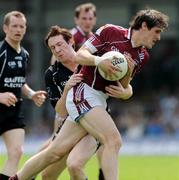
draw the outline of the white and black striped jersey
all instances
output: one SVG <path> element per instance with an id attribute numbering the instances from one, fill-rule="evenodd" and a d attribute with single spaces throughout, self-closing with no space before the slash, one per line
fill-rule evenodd
<path id="1" fill-rule="evenodd" d="M 29 60 L 29 53 L 22 47 L 21 46 L 21 50 L 19 53 L 4 40 L 0 42 L 0 92 L 11 92 L 15 94 L 17 98 L 20 98 L 21 96 L 21 88 L 25 83 L 26 80 L 25 79 L 27 64 Z"/>

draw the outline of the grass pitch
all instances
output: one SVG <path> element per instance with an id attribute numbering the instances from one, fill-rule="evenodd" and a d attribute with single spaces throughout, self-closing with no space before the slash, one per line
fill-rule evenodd
<path id="1" fill-rule="evenodd" d="M 179 156 L 121 156 L 119 159 L 119 179 L 122 180 L 179 180 Z M 85 170 L 89 180 L 98 180 L 97 175 L 98 177 L 98 164 L 95 156 L 87 163 Z M 59 180 L 68 180 L 70 179 L 66 170 L 65 170 L 61 176 L 60 176 Z M 6 156 L 4 155 L 0 155 L 0 167 L 2 170 L 2 166 L 6 158 Z M 21 161 L 21 167 L 25 161 L 31 156 L 28 155 L 24 155 Z M 40 180 L 40 176 L 38 176 L 36 180 Z"/>

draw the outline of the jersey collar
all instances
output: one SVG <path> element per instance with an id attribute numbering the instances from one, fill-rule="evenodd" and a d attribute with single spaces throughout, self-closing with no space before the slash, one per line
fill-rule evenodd
<path id="1" fill-rule="evenodd" d="M 125 36 L 129 41 L 130 39 L 131 44 L 133 48 L 137 48 L 133 45 L 135 44 L 133 42 L 131 38 L 132 33 L 131 35 L 132 31 L 132 29 L 130 28 L 128 29 L 127 30 L 125 34 Z"/>
<path id="2" fill-rule="evenodd" d="M 82 29 L 78 26 L 76 26 L 76 27 L 83 36 L 87 36 L 86 35 Z"/>
<path id="3" fill-rule="evenodd" d="M 130 40 L 131 38 L 131 28 L 127 29 L 127 31 L 125 33 L 125 37 Z"/>
<path id="4" fill-rule="evenodd" d="M 88 36 L 92 34 L 92 32 L 88 33 L 90 34 L 86 34 L 80 27 L 81 26 L 76 26 L 76 27 L 81 34 L 86 37 L 90 37 Z"/>

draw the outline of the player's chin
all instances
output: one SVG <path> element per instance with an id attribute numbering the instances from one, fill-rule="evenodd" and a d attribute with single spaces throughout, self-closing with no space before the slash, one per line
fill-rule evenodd
<path id="1" fill-rule="evenodd" d="M 14 35 L 14 39 L 18 41 L 22 40 L 23 38 L 23 36 L 21 35 Z"/>
<path id="2" fill-rule="evenodd" d="M 148 49 L 152 49 L 155 44 L 156 43 L 151 43 L 148 47 Z"/>
<path id="3" fill-rule="evenodd" d="M 152 49 L 154 45 L 155 44 L 146 46 L 146 48 L 151 49 Z"/>
<path id="4" fill-rule="evenodd" d="M 69 59 L 69 57 L 67 53 L 61 53 L 59 56 L 59 58 L 63 60 L 64 61 L 68 61 Z"/>
<path id="5" fill-rule="evenodd" d="M 90 33 L 91 32 L 91 28 L 89 27 L 85 28 L 84 29 L 85 33 Z"/>

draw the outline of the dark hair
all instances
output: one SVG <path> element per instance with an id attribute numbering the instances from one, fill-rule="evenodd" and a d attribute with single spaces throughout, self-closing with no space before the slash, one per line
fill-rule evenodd
<path id="1" fill-rule="evenodd" d="M 138 11 L 136 15 L 135 15 L 130 23 L 131 28 L 137 30 L 141 28 L 143 22 L 146 22 L 148 29 L 150 29 L 154 27 L 158 27 L 162 29 L 162 30 L 166 30 L 168 28 L 168 24 L 169 18 L 168 16 L 156 10 L 152 9 L 145 9 L 147 10 L 142 10 Z"/>
<path id="2" fill-rule="evenodd" d="M 49 31 L 45 38 L 45 43 L 48 47 L 48 41 L 50 37 L 59 36 L 57 35 L 62 35 L 65 41 L 68 43 L 70 39 L 74 38 L 73 37 L 69 30 L 68 30 L 64 28 L 58 27 L 60 26 L 54 25 L 56 26 L 52 26 Z"/>
<path id="3" fill-rule="evenodd" d="M 76 7 L 75 12 L 75 17 L 78 18 L 80 13 L 83 11 L 88 12 L 91 10 L 93 11 L 95 18 L 96 16 L 96 6 L 94 4 L 90 3 L 86 3 L 82 4 Z"/>
<path id="4" fill-rule="evenodd" d="M 8 25 L 9 25 L 10 22 L 10 18 L 13 16 L 19 18 L 24 18 L 25 22 L 26 21 L 26 17 L 25 16 L 22 12 L 18 11 L 12 11 L 8 13 L 4 16 L 3 24 Z"/>

